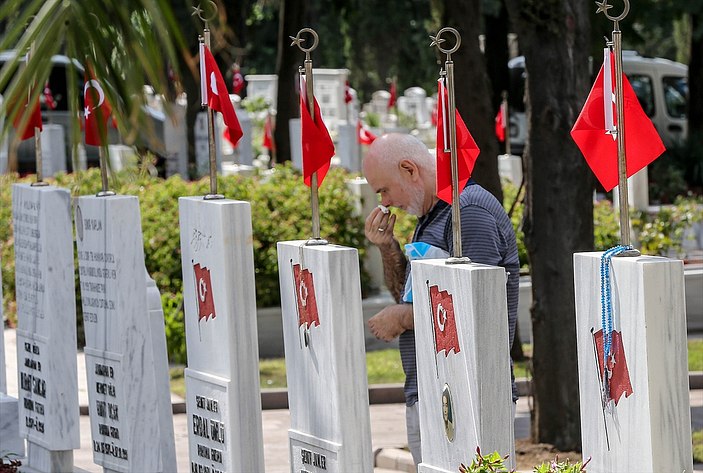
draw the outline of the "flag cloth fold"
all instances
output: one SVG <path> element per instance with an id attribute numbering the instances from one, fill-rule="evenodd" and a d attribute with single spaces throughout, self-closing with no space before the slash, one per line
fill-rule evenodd
<path id="1" fill-rule="evenodd" d="M 618 183 L 618 168 L 617 143 L 613 134 L 606 134 L 606 123 L 604 103 L 604 92 L 604 69 L 602 66 L 582 110 L 571 131 L 571 135 L 590 167 L 605 190 L 610 192 Z M 664 152 L 665 148 L 654 126 L 643 110 L 626 76 L 623 73 L 623 103 L 625 123 L 626 163 L 627 178 L 631 176 L 652 162 Z M 618 117 L 614 115 L 613 119 L 617 129 Z"/>
<path id="2" fill-rule="evenodd" d="M 268 114 L 265 120 L 262 147 L 270 151 L 275 151 L 275 142 L 273 134 L 273 125 L 272 118 L 270 114 Z"/>
<path id="3" fill-rule="evenodd" d="M 236 146 L 238 142 L 243 135 L 242 129 L 236 115 L 223 78 L 212 54 L 207 46 L 203 47 L 204 56 L 205 68 L 204 67 L 205 77 L 201 77 L 201 81 L 205 80 L 207 96 L 207 103 L 210 108 L 220 112 L 223 116 L 224 123 L 227 128 L 224 133 L 225 138 L 229 140 L 232 146 Z"/>
<path id="4" fill-rule="evenodd" d="M 357 139 L 360 144 L 369 145 L 378 137 L 369 130 L 365 125 L 364 125 L 361 120 L 357 120 Z"/>
<path id="5" fill-rule="evenodd" d="M 438 83 L 437 127 L 436 157 L 437 161 L 437 196 L 451 205 L 452 199 L 451 154 L 449 150 L 449 124 L 447 106 L 448 102 L 446 89 L 441 79 Z M 456 135 L 459 190 L 461 191 L 469 180 L 480 150 L 469 132 L 458 111 L 455 109 L 456 125 Z"/>
<path id="6" fill-rule="evenodd" d="M 505 122 L 504 106 L 502 103 L 495 118 L 495 132 L 496 136 L 500 142 L 504 142 L 505 140 L 506 123 Z"/>
<path id="7" fill-rule="evenodd" d="M 27 96 L 24 96 L 22 111 L 18 112 L 13 121 L 13 125 L 16 130 L 16 133 L 22 141 L 31 138 L 35 136 L 35 128 L 39 128 L 40 132 L 43 128 L 39 99 L 38 97 L 31 107 L 28 120 L 25 125 L 21 128 L 23 116 L 26 114 L 26 109 L 30 108 Z"/>
<path id="8" fill-rule="evenodd" d="M 111 117 L 112 113 L 112 108 L 101 84 L 96 78 L 91 66 L 88 66 L 85 79 L 84 88 L 84 109 L 85 131 L 85 144 L 89 145 L 100 146 L 107 143 L 107 124 Z M 113 119 L 111 123 L 113 127 L 117 127 Z"/>
<path id="9" fill-rule="evenodd" d="M 444 349 L 446 358 L 452 349 L 456 355 L 461 351 L 459 345 L 455 314 L 452 295 L 445 291 L 440 291 L 436 285 L 429 288 L 432 311 L 432 318 L 435 341 L 436 355 Z"/>
<path id="10" fill-rule="evenodd" d="M 327 129 L 323 121 L 317 100 L 313 96 L 314 108 L 314 121 L 310 114 L 305 97 L 305 81 L 301 77 L 300 98 L 301 128 L 303 171 L 304 182 L 307 186 L 311 186 L 311 180 L 313 173 L 317 172 L 318 187 L 321 185 L 329 169 L 331 159 L 335 152 L 334 145 Z"/>

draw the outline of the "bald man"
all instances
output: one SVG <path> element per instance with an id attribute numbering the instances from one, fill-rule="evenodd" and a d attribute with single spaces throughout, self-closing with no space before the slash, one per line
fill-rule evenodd
<path id="1" fill-rule="evenodd" d="M 399 208 L 419 218 L 412 242 L 423 242 L 444 250 L 449 254 L 453 253 L 451 206 L 436 197 L 436 162 L 425 145 L 413 136 L 404 134 L 387 134 L 375 140 L 369 148 L 363 163 L 363 172 L 369 184 L 380 197 L 382 206 Z M 390 341 L 398 337 L 402 364 L 406 377 L 404 391 L 406 402 L 406 419 L 409 447 L 416 465 L 421 461 L 417 376 L 413 313 L 412 304 L 403 302 L 402 296 L 410 271 L 410 266 L 394 235 L 395 215 L 376 207 L 365 220 L 365 233 L 368 240 L 379 248 L 383 261 L 385 283 L 396 303 L 383 309 L 369 320 L 368 325 L 373 335 L 382 340 Z M 519 265 L 515 233 L 507 214 L 495 197 L 471 179 L 461 192 L 459 200 L 460 206 L 463 256 L 467 256 L 474 262 L 504 267 L 508 276 L 506 284 L 508 309 L 509 342 L 512 346 L 517 318 Z M 513 381 L 513 404 L 517 399 L 517 395 L 511 361 L 511 377 Z"/>

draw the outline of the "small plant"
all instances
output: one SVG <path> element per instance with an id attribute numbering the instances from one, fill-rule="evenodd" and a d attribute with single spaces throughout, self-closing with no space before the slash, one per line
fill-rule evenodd
<path id="1" fill-rule="evenodd" d="M 476 456 L 469 466 L 467 466 L 462 463 L 459 469 L 459 473 L 510 473 L 516 470 L 508 470 L 504 463 L 509 455 L 502 457 L 496 451 L 485 456 L 482 455 L 478 446 L 476 449 Z"/>
<path id="2" fill-rule="evenodd" d="M 568 458 L 564 461 L 560 462 L 557 454 L 554 460 L 542 463 L 542 464 L 533 468 L 533 473 L 577 473 L 586 471 L 585 467 L 590 461 L 590 456 L 585 463 L 578 462 L 571 464 Z"/>
<path id="3" fill-rule="evenodd" d="M 644 213 L 640 213 L 632 219 L 633 228 L 638 232 L 642 253 L 646 254 L 679 257 L 683 256 L 683 248 L 686 231 L 694 224 L 703 220 L 703 211 L 701 207 L 703 200 L 699 197 L 686 197 L 678 196 L 672 206 L 662 207 L 654 218 Z"/>

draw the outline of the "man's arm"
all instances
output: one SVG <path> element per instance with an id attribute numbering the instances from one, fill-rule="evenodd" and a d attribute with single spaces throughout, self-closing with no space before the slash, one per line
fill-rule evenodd
<path id="1" fill-rule="evenodd" d="M 412 304 L 395 304 L 385 308 L 368 320 L 368 326 L 372 334 L 377 338 L 388 342 L 391 341 L 407 330 L 414 329 L 413 307 Z"/>
<path id="2" fill-rule="evenodd" d="M 384 281 L 392 296 L 397 303 L 400 302 L 404 289 L 407 260 L 399 245 L 398 241 L 394 238 L 393 232 L 396 219 L 395 214 L 384 214 L 379 208 L 375 208 L 368 216 L 365 223 L 365 233 L 370 242 L 374 244 L 379 248 L 382 258 L 384 273 Z"/>

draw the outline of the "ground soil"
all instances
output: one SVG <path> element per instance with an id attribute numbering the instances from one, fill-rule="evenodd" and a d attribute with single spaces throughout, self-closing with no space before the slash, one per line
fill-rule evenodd
<path id="1" fill-rule="evenodd" d="M 518 471 L 531 471 L 536 466 L 541 464 L 546 461 L 554 460 L 557 455 L 560 462 L 570 458 L 572 464 L 582 460 L 581 453 L 572 451 L 568 452 L 560 451 L 550 444 L 540 443 L 532 443 L 527 439 L 517 439 L 515 444 L 516 452 L 516 462 Z"/>

